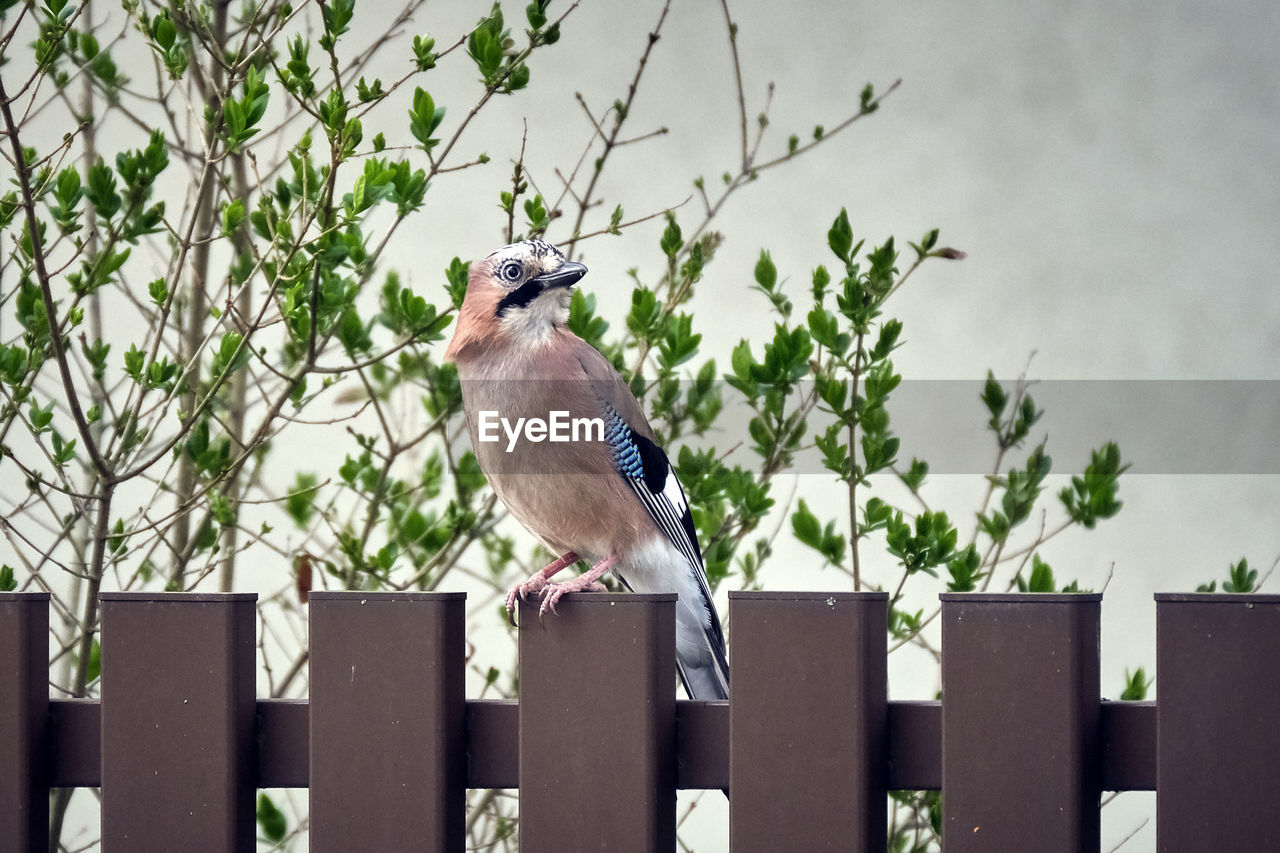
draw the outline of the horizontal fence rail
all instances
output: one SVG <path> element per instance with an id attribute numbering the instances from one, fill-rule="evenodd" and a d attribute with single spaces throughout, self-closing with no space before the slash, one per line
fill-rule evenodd
<path id="1" fill-rule="evenodd" d="M 943 702 L 900 702 L 887 700 L 884 593 L 730 593 L 732 700 L 718 703 L 675 701 L 674 595 L 571 595 L 540 625 L 535 608 L 520 610 L 520 701 L 466 700 L 464 689 L 464 596 L 458 593 L 313 593 L 309 700 L 258 700 L 255 695 L 255 597 L 251 594 L 102 594 L 102 699 L 48 699 L 48 595 L 0 592 L 0 851 L 45 850 L 50 786 L 101 786 L 105 851 L 170 850 L 174 838 L 201 839 L 201 851 L 254 850 L 256 788 L 309 788 L 311 850 L 464 850 L 466 788 L 519 788 L 522 850 L 674 850 L 676 789 L 723 789 L 730 794 L 730 847 L 736 851 L 795 849 L 885 850 L 885 793 L 901 789 L 942 789 L 945 850 L 1097 851 L 1099 800 L 1102 791 L 1155 790 L 1160 851 L 1280 850 L 1273 798 L 1280 789 L 1280 595 L 1157 595 L 1158 702 L 1113 703 L 1099 698 L 1099 595 L 943 595 Z"/>

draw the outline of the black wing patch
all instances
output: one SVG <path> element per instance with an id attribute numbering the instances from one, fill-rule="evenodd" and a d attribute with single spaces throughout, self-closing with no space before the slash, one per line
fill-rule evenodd
<path id="1" fill-rule="evenodd" d="M 612 449 L 615 468 L 627 481 L 653 520 L 669 540 L 693 566 L 701 568 L 702 562 L 696 534 L 687 500 L 664 451 L 648 438 L 635 432 L 612 407 L 607 406 L 605 439 Z"/>

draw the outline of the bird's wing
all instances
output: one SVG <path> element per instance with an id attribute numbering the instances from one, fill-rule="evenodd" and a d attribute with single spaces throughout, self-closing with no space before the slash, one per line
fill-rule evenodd
<path id="1" fill-rule="evenodd" d="M 665 453 L 659 446 L 632 427 L 613 406 L 606 401 L 605 440 L 612 450 L 614 467 L 626 480 L 658 527 L 690 564 L 697 568 L 704 595 L 709 599 L 700 551 L 687 499 Z"/>
<path id="2" fill-rule="evenodd" d="M 686 559 L 699 587 L 702 605 L 707 612 L 705 620 L 723 658 L 723 638 L 718 619 L 714 611 L 709 587 L 687 498 L 666 454 L 654 441 L 654 435 L 637 400 L 614 368 L 599 352 L 584 343 L 579 360 L 605 410 L 605 440 L 612 450 L 614 467 L 625 479 L 657 526 L 671 543 Z"/>

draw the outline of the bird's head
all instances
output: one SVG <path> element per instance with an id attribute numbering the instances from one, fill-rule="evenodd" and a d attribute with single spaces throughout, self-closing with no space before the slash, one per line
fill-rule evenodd
<path id="1" fill-rule="evenodd" d="M 547 342 L 556 328 L 564 326 L 568 318 L 572 287 L 588 272 L 584 265 L 567 260 L 558 247 L 541 240 L 529 240 L 505 246 L 471 264 L 467 292 L 448 355 L 455 355 L 464 346 L 474 341 L 502 342 L 509 345 L 536 346 Z"/>

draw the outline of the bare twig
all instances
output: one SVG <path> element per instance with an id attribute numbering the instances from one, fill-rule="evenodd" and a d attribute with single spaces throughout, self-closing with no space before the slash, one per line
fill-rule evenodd
<path id="1" fill-rule="evenodd" d="M 582 196 L 577 215 L 565 251 L 566 255 L 572 258 L 577 243 L 581 238 L 580 233 L 585 216 L 592 203 L 592 199 L 597 183 L 611 152 L 616 147 L 619 134 L 629 114 L 654 46 L 660 38 L 660 33 L 670 8 L 671 1 L 667 0 L 652 31 L 648 35 L 646 45 L 631 83 L 621 109 L 614 111 L 614 123 L 608 135 L 599 134 L 604 138 L 604 150 L 597 160 L 595 169 Z M 593 127 L 600 134 L 599 123 L 592 118 Z"/>

